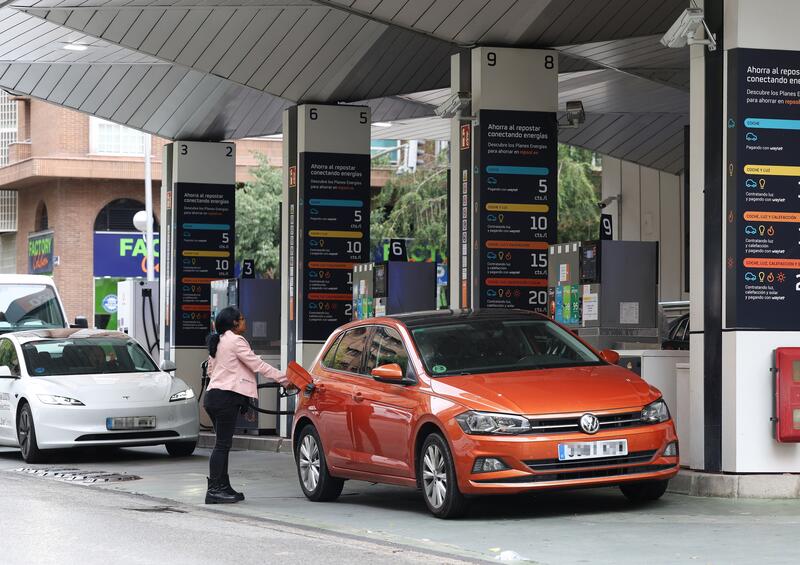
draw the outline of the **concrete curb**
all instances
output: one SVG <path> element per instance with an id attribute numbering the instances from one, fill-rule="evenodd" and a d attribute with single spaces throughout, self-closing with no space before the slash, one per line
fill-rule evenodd
<path id="1" fill-rule="evenodd" d="M 247 450 L 277 452 L 291 452 L 291 441 L 286 438 L 271 436 L 261 436 L 235 435 L 233 439 L 233 444 L 232 448 L 235 450 Z M 215 436 L 213 432 L 200 431 L 197 447 L 212 449 L 215 443 Z"/>
<path id="2" fill-rule="evenodd" d="M 788 474 L 765 474 L 731 475 L 706 473 L 682 469 L 677 476 L 670 481 L 668 492 L 701 497 L 764 499 L 795 499 L 800 498 L 800 475 Z"/>

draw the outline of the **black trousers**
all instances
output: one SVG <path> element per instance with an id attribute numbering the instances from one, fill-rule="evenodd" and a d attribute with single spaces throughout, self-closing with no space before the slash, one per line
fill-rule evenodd
<path id="1" fill-rule="evenodd" d="M 236 421 L 242 407 L 247 405 L 248 400 L 246 396 L 228 390 L 212 389 L 207 391 L 204 400 L 204 406 L 212 422 L 216 437 L 215 445 L 209 461 L 209 478 L 215 483 L 228 475 L 228 462 Z"/>

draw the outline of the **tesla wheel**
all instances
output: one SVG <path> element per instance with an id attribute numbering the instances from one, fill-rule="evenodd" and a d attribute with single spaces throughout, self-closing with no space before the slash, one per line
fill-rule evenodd
<path id="1" fill-rule="evenodd" d="M 197 444 L 197 441 L 177 441 L 173 442 L 169 442 L 165 444 L 166 449 L 170 456 L 175 457 L 187 457 L 193 454 Z"/>
<path id="2" fill-rule="evenodd" d="M 425 501 L 431 513 L 436 517 L 445 519 L 461 517 L 467 510 L 467 501 L 458 488 L 454 463 L 447 442 L 439 433 L 434 433 L 426 437 L 422 447 L 418 465 L 419 482 L 422 488 Z"/>
<path id="3" fill-rule="evenodd" d="M 43 451 L 39 449 L 36 436 L 34 421 L 30 407 L 26 402 L 22 408 L 19 415 L 17 425 L 17 434 L 22 456 L 25 461 L 29 463 L 38 463 L 44 461 L 45 457 Z"/>
<path id="4" fill-rule="evenodd" d="M 646 481 L 620 485 L 620 489 L 627 499 L 634 503 L 643 503 L 653 501 L 659 499 L 666 491 L 670 480 L 657 480 L 655 481 Z"/>
<path id="5" fill-rule="evenodd" d="M 299 480 L 302 490 L 308 499 L 319 502 L 326 501 L 332 501 L 338 498 L 343 488 L 344 480 L 333 477 L 329 474 L 323 449 L 318 433 L 313 425 L 306 425 L 300 433 L 295 455 Z"/>

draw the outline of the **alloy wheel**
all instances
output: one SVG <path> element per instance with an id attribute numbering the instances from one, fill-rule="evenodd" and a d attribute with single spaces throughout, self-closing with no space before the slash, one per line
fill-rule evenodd
<path id="1" fill-rule="evenodd" d="M 311 434 L 307 434 L 302 440 L 299 452 L 299 462 L 301 479 L 306 489 L 310 492 L 314 492 L 319 483 L 320 475 L 320 451 L 316 440 Z"/>
<path id="2" fill-rule="evenodd" d="M 434 444 L 430 444 L 426 450 L 423 461 L 423 483 L 425 495 L 432 506 L 438 509 L 444 504 L 447 494 L 447 474 L 445 466 L 445 459 L 439 447 Z"/>
<path id="3" fill-rule="evenodd" d="M 27 457 L 30 447 L 30 416 L 28 410 L 23 410 L 20 415 L 20 418 L 18 434 L 18 438 L 23 456 Z"/>

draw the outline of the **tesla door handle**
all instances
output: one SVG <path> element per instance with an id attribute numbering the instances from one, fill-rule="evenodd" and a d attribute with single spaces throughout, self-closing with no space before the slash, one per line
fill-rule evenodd
<path id="1" fill-rule="evenodd" d="M 356 402 L 360 402 L 364 400 L 364 398 L 361 392 L 356 392 L 354 395 L 354 399 Z"/>

